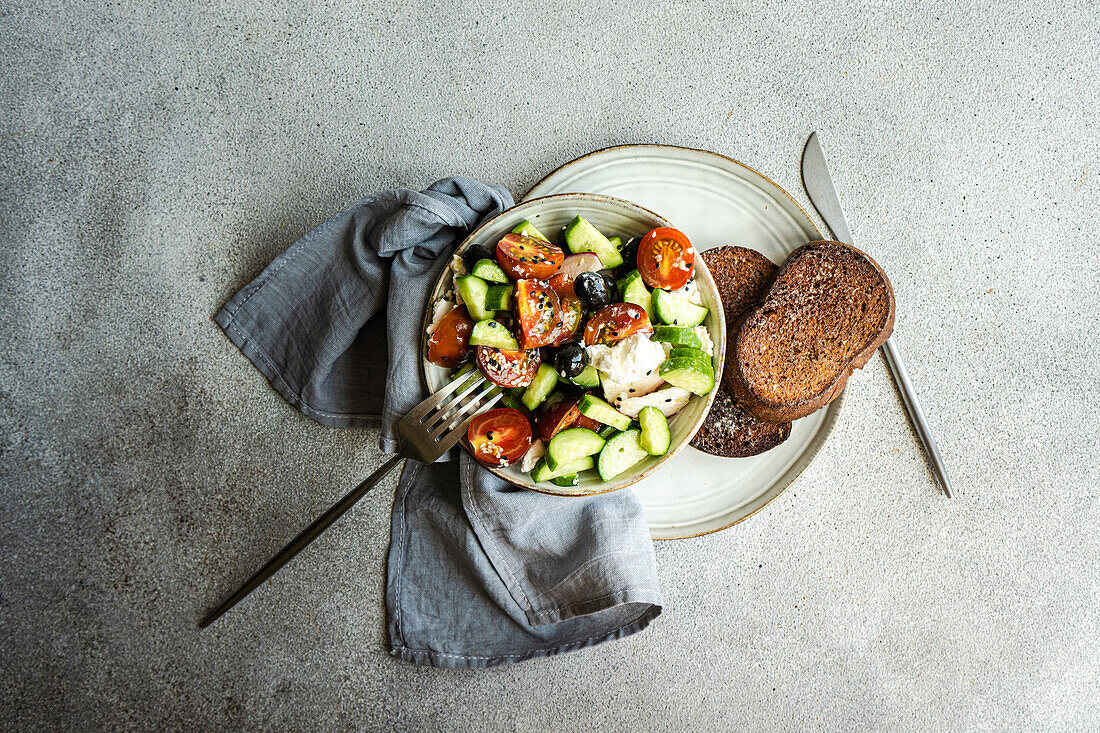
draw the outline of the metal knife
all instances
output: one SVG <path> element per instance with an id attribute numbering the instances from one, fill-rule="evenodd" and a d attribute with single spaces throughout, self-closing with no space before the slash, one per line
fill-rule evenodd
<path id="1" fill-rule="evenodd" d="M 853 244 L 853 239 L 831 178 L 817 134 L 813 132 L 809 137 L 802 156 L 801 169 L 804 186 L 811 202 L 838 241 Z M 946 469 L 926 418 L 895 341 L 892 336 L 883 345 L 882 350 L 914 427 L 929 459 L 931 467 L 946 497 L 951 498 L 953 494 Z"/>

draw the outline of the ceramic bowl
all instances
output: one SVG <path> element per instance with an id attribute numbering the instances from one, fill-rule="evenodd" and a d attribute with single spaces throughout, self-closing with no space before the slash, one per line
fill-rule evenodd
<path id="1" fill-rule="evenodd" d="M 542 232 L 553 239 L 558 231 L 577 215 L 582 216 L 607 236 L 633 237 L 643 235 L 655 227 L 673 225 L 653 212 L 625 200 L 597 194 L 559 194 L 529 200 L 501 213 L 483 224 L 469 235 L 458 248 L 459 254 L 470 246 L 481 244 L 491 248 L 520 221 L 529 220 Z M 489 470 L 514 485 L 543 493 L 567 496 L 586 496 L 625 488 L 657 471 L 687 446 L 704 421 L 714 399 L 716 389 L 706 396 L 693 396 L 689 404 L 670 418 L 671 446 L 666 455 L 648 457 L 611 481 L 604 482 L 593 472 L 582 474 L 579 487 L 562 487 L 546 482 L 536 484 L 515 465 Z M 726 340 L 726 326 L 717 288 L 701 257 L 695 257 L 696 282 L 709 313 L 705 322 L 714 345 L 713 360 L 716 386 L 720 383 Z M 422 372 L 428 390 L 433 392 L 441 388 L 449 381 L 452 370 L 431 364 L 426 358 L 428 336 L 426 331 L 436 302 L 453 293 L 452 272 L 448 267 L 439 278 L 431 294 L 422 325 Z"/>

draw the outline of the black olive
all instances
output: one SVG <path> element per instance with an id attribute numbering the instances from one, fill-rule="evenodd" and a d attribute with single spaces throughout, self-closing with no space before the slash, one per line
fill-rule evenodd
<path id="1" fill-rule="evenodd" d="M 564 253 L 570 253 L 571 251 L 568 246 L 566 239 L 566 231 L 567 227 L 563 226 L 558 232 L 557 237 L 557 245 Z"/>
<path id="2" fill-rule="evenodd" d="M 472 270 L 476 262 L 482 259 L 488 259 L 496 261 L 496 252 L 485 245 L 477 244 L 466 249 L 462 254 L 462 258 L 466 266 L 468 271 Z"/>
<path id="3" fill-rule="evenodd" d="M 575 342 L 567 342 L 558 348 L 554 356 L 554 365 L 560 375 L 567 378 L 575 377 L 581 373 L 588 364 L 588 358 L 586 350 L 579 344 Z"/>
<path id="4" fill-rule="evenodd" d="M 623 259 L 623 263 L 619 269 L 624 275 L 632 270 L 637 269 L 637 257 L 638 247 L 641 237 L 633 237 L 626 241 L 620 249 L 620 253 Z"/>
<path id="5" fill-rule="evenodd" d="M 574 282 L 574 290 L 577 296 L 590 310 L 597 311 L 613 302 L 615 294 L 615 285 L 613 280 L 609 277 L 597 272 L 588 272 L 579 274 Z"/>

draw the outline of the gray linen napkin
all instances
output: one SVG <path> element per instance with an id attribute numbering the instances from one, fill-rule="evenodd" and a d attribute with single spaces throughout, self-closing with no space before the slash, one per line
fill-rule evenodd
<path id="1" fill-rule="evenodd" d="M 453 668 L 484 667 L 569 651 L 640 631 L 662 611 L 653 548 L 640 504 L 628 489 L 590 498 L 557 498 L 518 489 L 490 474 L 462 451 L 460 460 L 427 465 L 409 460 L 400 478 L 393 507 L 386 593 L 391 653 L 414 663 Z M 305 235 L 229 301 L 214 319 L 283 397 L 309 417 L 332 427 L 376 426 L 381 411 L 384 451 L 396 450 L 395 421 L 425 397 L 419 376 L 421 321 L 431 287 L 458 242 L 481 221 L 513 205 L 507 190 L 458 176 L 438 181 L 422 192 L 403 189 L 378 193 L 357 203 Z M 385 308 L 385 331 L 374 317 Z"/>

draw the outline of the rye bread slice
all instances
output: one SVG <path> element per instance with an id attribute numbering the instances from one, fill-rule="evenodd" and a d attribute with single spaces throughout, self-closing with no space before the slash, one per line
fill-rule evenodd
<path id="1" fill-rule="evenodd" d="M 893 330 L 895 303 L 892 286 L 880 266 L 862 251 L 837 241 L 813 241 L 796 250 L 783 265 L 759 305 L 745 315 L 727 352 L 723 378 L 739 404 L 759 419 L 769 421 L 789 421 L 807 416 L 838 397 L 853 370 L 864 366 L 878 347 L 885 342 Z"/>
<path id="2" fill-rule="evenodd" d="M 695 448 L 714 455 L 733 458 L 750 456 L 765 452 L 785 441 L 790 435 L 791 426 L 790 422 L 772 423 L 759 420 L 738 405 L 728 387 L 722 384 L 718 388 L 713 404 L 704 422 L 690 443 Z M 701 254 L 718 288 L 727 324 L 732 328 L 746 312 L 752 308 L 765 293 L 775 274 L 777 267 L 762 254 L 753 250 L 736 246 L 722 246 L 705 251 Z"/>

